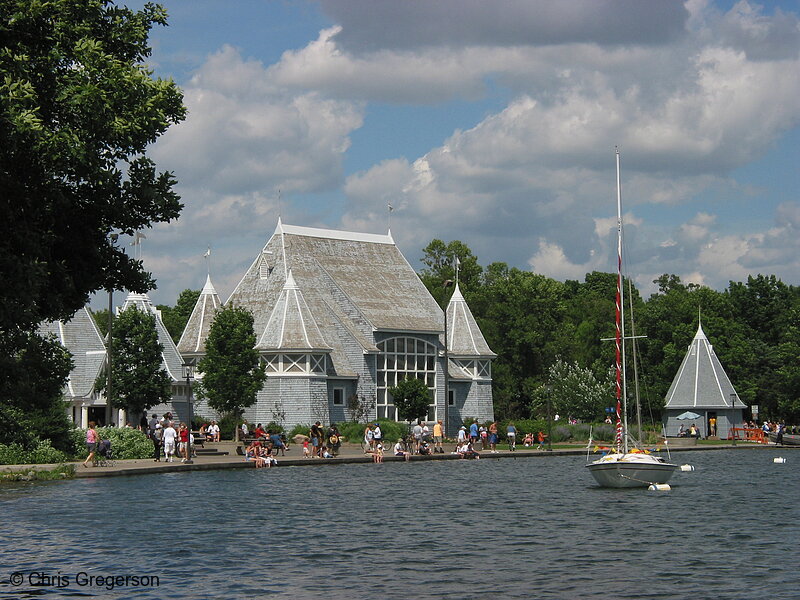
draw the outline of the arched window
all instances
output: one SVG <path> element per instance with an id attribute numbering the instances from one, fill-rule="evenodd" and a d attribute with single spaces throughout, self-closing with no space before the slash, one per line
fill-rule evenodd
<path id="1" fill-rule="evenodd" d="M 388 389 L 397 385 L 399 381 L 408 378 L 416 378 L 425 382 L 428 388 L 432 390 L 432 403 L 428 411 L 427 420 L 431 421 L 436 420 L 435 390 L 436 384 L 436 367 L 437 349 L 433 344 L 420 339 L 409 337 L 394 337 L 381 342 L 377 346 L 380 352 L 377 358 L 377 417 L 397 420 L 397 412 Z"/>

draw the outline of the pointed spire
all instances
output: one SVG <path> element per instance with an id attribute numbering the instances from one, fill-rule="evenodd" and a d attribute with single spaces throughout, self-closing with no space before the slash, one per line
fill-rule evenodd
<path id="1" fill-rule="evenodd" d="M 304 351 L 317 350 L 327 351 L 331 348 L 325 341 L 315 320 L 291 271 L 289 270 L 282 290 L 256 347 L 262 350 L 300 350 Z"/>
<path id="2" fill-rule="evenodd" d="M 207 275 L 207 279 L 178 343 L 178 350 L 183 354 L 190 355 L 201 354 L 205 352 L 205 342 L 215 315 L 222 304 L 209 275 Z"/>
<path id="3" fill-rule="evenodd" d="M 451 355 L 469 357 L 485 356 L 490 357 L 496 356 L 490 349 L 461 292 L 457 283 L 455 289 L 447 307 L 448 325 L 448 351 Z"/>

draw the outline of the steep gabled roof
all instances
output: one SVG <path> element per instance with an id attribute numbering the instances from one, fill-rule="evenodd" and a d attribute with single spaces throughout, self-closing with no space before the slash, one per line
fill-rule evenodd
<path id="1" fill-rule="evenodd" d="M 701 408 L 716 409 L 727 408 L 745 408 L 744 404 L 739 400 L 734 388 L 700 325 L 666 396 L 666 409 Z"/>
<path id="2" fill-rule="evenodd" d="M 330 351 L 330 347 L 326 342 L 290 270 L 289 271 L 285 283 L 265 328 L 256 346 L 260 350 L 284 350 L 307 351 L 319 350 Z"/>
<path id="3" fill-rule="evenodd" d="M 58 321 L 42 323 L 38 329 L 41 334 L 53 334 L 64 347 L 72 354 L 74 366 L 70 373 L 66 386 L 65 393 L 68 397 L 79 398 L 91 396 L 95 382 L 105 363 L 106 351 L 104 340 L 89 310 L 85 307 L 77 311 L 69 321 Z"/>
<path id="4" fill-rule="evenodd" d="M 155 315 L 155 322 L 158 339 L 163 347 L 162 356 L 162 366 L 173 381 L 182 381 L 182 375 L 183 359 L 164 324 L 161 318 L 160 311 L 154 307 L 147 294 L 137 294 L 131 292 L 126 299 L 121 310 L 123 311 L 131 307 L 135 307 L 139 310 Z"/>
<path id="5" fill-rule="evenodd" d="M 285 287 L 289 270 L 318 328 L 327 348 L 331 348 L 330 359 L 333 375 L 354 376 L 357 372 L 343 340 L 351 340 L 365 353 L 377 352 L 374 331 L 436 333 L 443 333 L 443 313 L 396 246 L 391 236 L 348 232 L 284 225 L 279 221 L 275 231 L 239 282 L 227 302 L 248 309 L 253 313 L 255 332 L 266 332 Z"/>
<path id="6" fill-rule="evenodd" d="M 201 354 L 205 353 L 205 341 L 207 337 L 216 312 L 221 306 L 221 302 L 208 274 L 207 280 L 183 332 L 177 346 L 179 352 L 186 355 Z"/>
<path id="7" fill-rule="evenodd" d="M 448 328 L 448 351 L 452 356 L 463 357 L 493 357 L 497 356 L 490 349 L 461 292 L 457 283 L 455 290 L 447 306 Z"/>

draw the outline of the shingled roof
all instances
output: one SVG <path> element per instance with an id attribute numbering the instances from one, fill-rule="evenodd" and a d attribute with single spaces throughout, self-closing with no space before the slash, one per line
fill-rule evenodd
<path id="1" fill-rule="evenodd" d="M 700 324 L 698 330 L 670 387 L 666 397 L 666 409 L 703 408 L 747 408 L 739 399 L 732 384 L 704 333 Z"/>
<path id="2" fill-rule="evenodd" d="M 285 225 L 279 220 L 275 231 L 233 291 L 227 302 L 249 309 L 253 314 L 255 332 L 265 332 L 288 279 L 289 270 L 319 330 L 326 347 L 332 349 L 330 356 L 336 375 L 355 375 L 341 342 L 343 335 L 353 340 L 366 352 L 377 352 L 374 335 L 376 331 L 396 332 L 443 333 L 443 313 L 395 244 L 391 236 L 340 231 Z M 308 341 L 314 346 L 319 341 Z"/>
<path id="3" fill-rule="evenodd" d="M 447 306 L 448 326 L 448 351 L 452 356 L 465 357 L 495 357 L 484 337 L 460 290 L 459 285 L 456 284 L 455 290 Z"/>
<path id="4" fill-rule="evenodd" d="M 65 395 L 72 398 L 82 398 L 89 397 L 93 392 L 95 382 L 102 369 L 105 362 L 106 351 L 103 337 L 100 332 L 89 310 L 84 307 L 78 311 L 69 321 L 54 321 L 41 324 L 38 329 L 41 334 L 53 334 L 63 346 L 69 350 L 73 358 L 73 368 L 70 372 L 65 391 Z"/>
<path id="5" fill-rule="evenodd" d="M 206 282 L 183 332 L 177 346 L 179 352 L 183 355 L 196 355 L 205 353 L 205 342 L 216 312 L 221 306 L 221 302 L 208 274 Z"/>
<path id="6" fill-rule="evenodd" d="M 300 290 L 293 277 L 292 271 L 289 270 L 284 286 L 271 314 L 268 322 L 256 346 L 259 350 L 287 350 L 310 351 L 316 350 L 331 351 L 330 347 L 326 342 Z"/>
<path id="7" fill-rule="evenodd" d="M 156 317 L 156 329 L 159 341 L 163 347 L 162 356 L 162 366 L 173 381 L 178 381 L 182 380 L 182 372 L 183 360 L 177 348 L 168 331 L 162 321 L 160 311 L 154 307 L 147 294 L 130 293 L 126 299 L 121 310 L 123 311 L 131 307 L 135 307 L 139 310 L 152 314 Z"/>

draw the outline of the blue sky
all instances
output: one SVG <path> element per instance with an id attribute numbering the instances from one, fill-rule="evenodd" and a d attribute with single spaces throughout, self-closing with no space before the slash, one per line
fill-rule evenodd
<path id="1" fill-rule="evenodd" d="M 320 0 L 316 2 L 165 0 L 170 26 L 153 30 L 151 65 L 157 76 L 173 78 L 184 89 L 188 120 L 170 129 L 151 149 L 160 168 L 175 171 L 185 208 L 180 220 L 148 230 L 142 257 L 160 287 L 149 295 L 156 303 L 173 304 L 181 289 L 202 287 L 207 272 L 203 252 L 212 247 L 211 277 L 224 300 L 274 229 L 279 214 L 289 224 L 383 233 L 387 226 L 387 203 L 392 202 L 391 234 L 416 269 L 423 249 L 433 238 L 465 241 L 484 266 L 497 260 L 559 279 L 580 279 L 591 270 L 614 271 L 614 146 L 620 146 L 629 273 L 646 293 L 663 272 L 719 289 L 752 273 L 774 273 L 790 284 L 800 284 L 800 183 L 797 166 L 800 143 L 800 11 L 796 2 L 744 2 L 700 0 L 507 0 L 489 3 L 479 0 Z"/>

